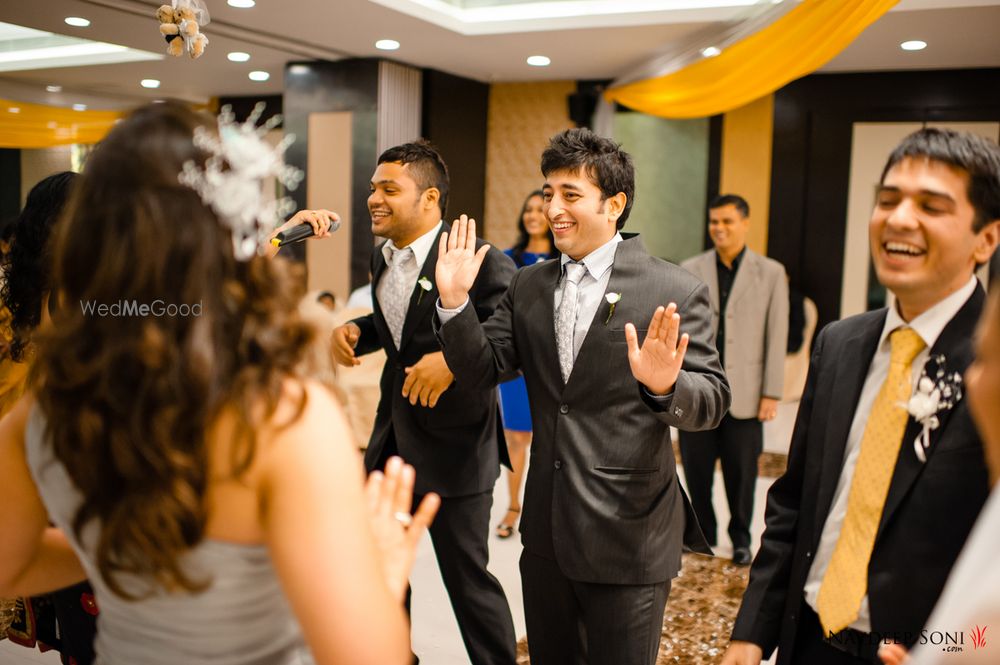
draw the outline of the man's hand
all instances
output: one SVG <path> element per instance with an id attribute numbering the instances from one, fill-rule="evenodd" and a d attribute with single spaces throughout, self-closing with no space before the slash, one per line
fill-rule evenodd
<path id="1" fill-rule="evenodd" d="M 406 377 L 402 390 L 402 396 L 409 399 L 410 404 L 415 406 L 418 400 L 422 406 L 431 408 L 435 407 L 441 394 L 450 386 L 454 379 L 454 375 L 450 372 L 444 358 L 443 351 L 425 354 L 415 365 L 405 368 Z"/>
<path id="2" fill-rule="evenodd" d="M 720 665 L 760 665 L 763 658 L 762 650 L 760 646 L 749 642 L 737 641 L 733 641 L 725 653 Z"/>
<path id="3" fill-rule="evenodd" d="M 272 232 L 268 238 L 268 242 L 265 248 L 266 256 L 271 257 L 277 254 L 278 250 L 270 241 L 279 234 L 303 223 L 307 223 L 313 227 L 314 235 L 309 239 L 321 239 L 331 236 L 330 229 L 334 223 L 340 221 L 339 214 L 322 208 L 317 210 L 302 210 L 298 212 L 291 218 Z"/>
<path id="4" fill-rule="evenodd" d="M 349 367 L 360 365 L 360 360 L 355 356 L 354 349 L 359 341 L 360 333 L 360 328 L 354 323 L 349 322 L 334 329 L 332 333 L 332 339 L 331 346 L 334 359 L 341 365 Z"/>
<path id="5" fill-rule="evenodd" d="M 451 232 L 442 234 L 439 244 L 439 251 L 436 266 L 436 281 L 442 306 L 447 309 L 459 308 L 466 300 L 490 246 L 485 245 L 476 251 L 476 230 L 475 220 L 463 215 L 452 224 Z"/>
<path id="6" fill-rule="evenodd" d="M 903 665 L 910 660 L 907 651 L 902 645 L 892 643 L 882 646 L 878 652 L 878 656 L 885 665 Z"/>
<path id="7" fill-rule="evenodd" d="M 762 422 L 773 420 L 777 414 L 778 400 L 767 397 L 761 397 L 757 419 Z"/>
<path id="8" fill-rule="evenodd" d="M 672 390 L 682 365 L 689 339 L 686 333 L 678 338 L 680 318 L 676 311 L 676 304 L 670 303 L 665 310 L 662 306 L 657 308 L 651 320 L 643 345 L 639 348 L 636 327 L 631 323 L 626 324 L 625 332 L 628 345 L 628 360 L 634 377 L 654 395 L 666 395 Z"/>

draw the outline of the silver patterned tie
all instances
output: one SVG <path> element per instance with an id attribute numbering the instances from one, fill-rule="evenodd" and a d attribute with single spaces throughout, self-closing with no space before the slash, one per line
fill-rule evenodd
<path id="1" fill-rule="evenodd" d="M 400 348 L 402 331 L 406 316 L 413 286 L 407 278 L 407 265 L 414 260 L 414 255 L 410 246 L 402 249 L 391 248 L 391 259 L 388 271 L 384 278 L 386 284 L 380 304 L 386 321 L 393 338 L 396 348 Z"/>
<path id="2" fill-rule="evenodd" d="M 582 264 L 571 261 L 565 264 L 565 272 L 562 297 L 559 308 L 556 314 L 556 337 L 559 361 L 563 382 L 567 382 L 572 370 L 574 361 L 574 332 L 576 324 L 578 305 L 579 283 L 586 272 L 586 267 Z"/>

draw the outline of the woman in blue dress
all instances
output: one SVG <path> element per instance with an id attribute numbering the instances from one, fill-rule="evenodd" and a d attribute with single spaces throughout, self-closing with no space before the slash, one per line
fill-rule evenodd
<path id="1" fill-rule="evenodd" d="M 523 376 L 500 385 L 500 400 L 506 438 L 513 471 L 508 474 L 510 498 L 508 510 L 502 521 L 497 527 L 497 537 L 508 538 L 512 535 L 520 510 L 520 494 L 527 449 L 531 441 L 532 427 L 526 387 Z M 542 192 L 538 189 L 527 196 L 518 221 L 519 238 L 516 244 L 505 252 L 520 268 L 558 256 L 554 246 L 553 237 L 543 210 Z"/>

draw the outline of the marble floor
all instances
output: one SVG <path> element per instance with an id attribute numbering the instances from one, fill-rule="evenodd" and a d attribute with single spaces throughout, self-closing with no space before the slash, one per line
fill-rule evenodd
<path id="1" fill-rule="evenodd" d="M 687 576 L 703 576 L 710 580 L 708 597 L 717 597 L 719 601 L 708 606 L 703 602 L 687 607 L 692 594 L 675 592 L 668 603 L 667 620 L 677 627 L 678 642 L 661 647 L 661 663 L 717 663 L 728 637 L 719 631 L 720 617 L 735 610 L 739 603 L 732 597 L 741 575 L 745 577 L 745 569 L 736 569 L 727 563 L 732 551 L 722 532 L 715 560 L 685 562 Z M 427 665 L 469 665 L 448 598 L 443 586 L 430 541 L 426 537 L 420 547 L 412 576 L 413 649 Z M 525 628 L 518 565 L 520 542 L 516 536 L 507 540 L 490 539 L 490 569 L 502 584 L 511 607 L 516 633 L 520 637 L 525 636 Z M 778 419 L 765 425 L 765 452 L 786 453 L 798 403 L 780 404 Z M 52 652 L 44 654 L 14 645 L 5 640 L 0 642 L 0 665 L 58 665 L 60 659 Z M 763 529 L 763 511 L 766 492 L 774 478 L 762 478 L 757 483 L 752 534 L 756 544 Z M 496 524 L 502 518 L 508 503 L 505 477 L 501 477 L 495 488 L 491 523 Z M 727 523 L 728 515 L 721 475 L 717 470 L 714 501 L 720 526 Z M 703 629 L 708 637 L 695 643 L 685 636 Z M 692 651 L 697 654 L 699 658 L 677 656 Z"/>

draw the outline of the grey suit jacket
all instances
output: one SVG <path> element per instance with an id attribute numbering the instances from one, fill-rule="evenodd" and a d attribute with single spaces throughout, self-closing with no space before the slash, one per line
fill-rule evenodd
<path id="1" fill-rule="evenodd" d="M 679 570 L 682 543 L 706 551 L 705 542 L 677 478 L 668 426 L 691 430 L 715 428 L 730 405 L 729 389 L 712 341 L 707 287 L 679 267 L 648 255 L 639 238 L 624 234 L 626 239 L 618 245 L 607 291 L 622 294 L 612 315 L 608 302 L 601 302 L 565 386 L 561 378 L 554 329 L 554 293 L 561 273 L 558 259 L 520 269 L 493 315 L 482 325 L 470 307 L 443 326 L 435 319 L 445 356 L 459 386 L 469 389 L 495 385 L 522 370 L 527 386 L 533 421 L 533 439 L 521 527 L 525 549 L 557 562 L 569 579 L 612 584 L 649 584 L 670 579 Z M 664 405 L 647 398 L 629 368 L 624 328 L 626 321 L 637 325 L 641 343 L 656 305 L 678 302 L 683 331 L 690 335 L 690 344 L 671 399 Z"/>
<path id="2" fill-rule="evenodd" d="M 760 255 L 747 248 L 739 268 L 727 303 L 724 366 L 732 393 L 731 415 L 737 419 L 757 418 L 761 396 L 781 398 L 783 391 L 784 365 L 787 345 L 789 314 L 788 287 L 784 267 L 775 260 Z M 719 331 L 720 299 L 715 249 L 685 260 L 681 266 L 696 276 L 708 286 L 712 310 L 712 333 Z"/>

